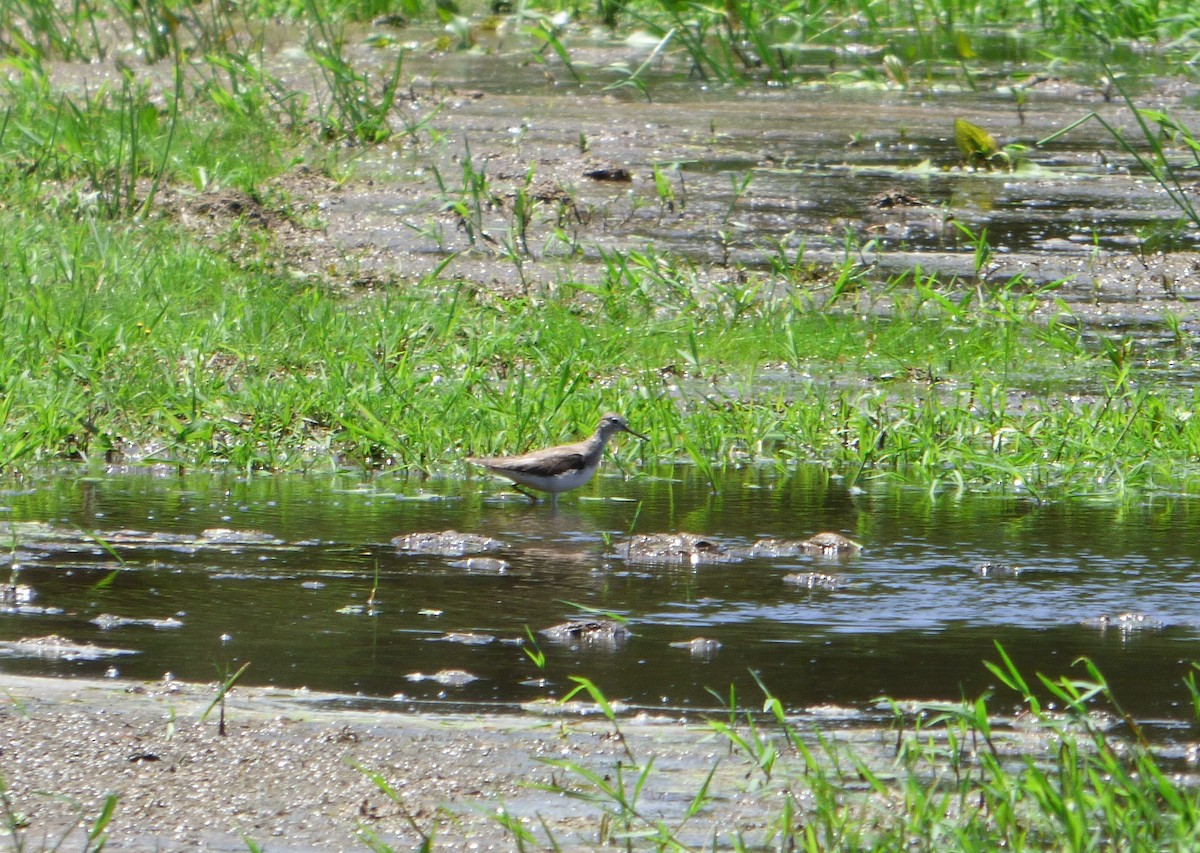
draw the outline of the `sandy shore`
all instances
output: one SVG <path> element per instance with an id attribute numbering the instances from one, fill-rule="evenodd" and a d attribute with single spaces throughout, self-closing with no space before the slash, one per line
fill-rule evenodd
<path id="1" fill-rule="evenodd" d="M 226 735 L 219 734 L 217 712 L 200 721 L 215 694 L 214 685 L 150 684 L 0 676 L 2 740 L 0 766 L 12 813 L 20 817 L 26 850 L 48 849 L 68 833 L 67 849 L 82 849 L 86 831 L 110 793 L 119 798 L 108 832 L 107 850 L 250 850 L 287 851 L 367 849 L 361 833 L 373 833 L 397 850 L 415 849 L 430 835 L 435 850 L 515 850 L 513 836 L 495 817 L 503 808 L 538 838 L 527 849 L 546 849 L 544 823 L 564 850 L 611 849 L 600 843 L 601 813 L 595 805 L 534 786 L 556 782 L 579 783 L 578 774 L 544 763 L 548 759 L 579 763 L 609 777 L 626 751 L 606 720 L 580 717 L 433 715 L 332 710 L 311 693 L 237 687 L 226 703 Z M 730 755 L 726 740 L 715 738 L 706 725 L 636 719 L 620 723 L 630 751 L 640 762 L 654 756 L 654 772 L 640 802 L 647 815 L 677 821 L 714 764 L 713 801 L 689 823 L 688 835 L 698 842 L 738 827 L 751 836 L 764 825 L 763 795 L 746 796 L 747 762 Z M 396 794 L 390 798 L 368 774 L 378 774 Z"/>

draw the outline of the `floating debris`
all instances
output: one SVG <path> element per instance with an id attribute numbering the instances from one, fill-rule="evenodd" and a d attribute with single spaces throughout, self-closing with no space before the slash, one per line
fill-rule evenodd
<path id="1" fill-rule="evenodd" d="M 30 604 L 36 595 L 33 588 L 27 585 L 19 584 L 7 584 L 0 587 L 0 607 L 9 608 Z"/>
<path id="2" fill-rule="evenodd" d="M 61 608 L 37 606 L 31 603 L 36 597 L 36 593 L 32 586 L 21 584 L 7 584 L 0 586 L 0 614 L 35 615 L 48 615 L 59 614 L 63 612 Z"/>
<path id="3" fill-rule="evenodd" d="M 721 647 L 722 644 L 717 640 L 699 637 L 690 640 L 670 643 L 669 647 L 688 650 L 692 656 L 697 658 L 706 659 L 713 657 Z"/>
<path id="4" fill-rule="evenodd" d="M 55 529 L 47 522 L 39 521 L 26 521 L 22 522 L 0 522 L 0 536 L 6 539 L 23 541 L 38 540 L 45 538 Z M 19 492 L 12 492 L 6 491 L 4 495 L 22 494 Z M 32 490 L 23 493 L 32 494 Z"/>
<path id="5" fill-rule="evenodd" d="M 772 538 L 766 538 L 759 540 L 747 547 L 736 549 L 736 552 L 749 558 L 795 557 L 808 552 L 803 541 L 795 540 L 787 540 Z"/>
<path id="6" fill-rule="evenodd" d="M 538 632 L 552 641 L 556 642 L 597 647 L 615 647 L 625 642 L 632 635 L 627 627 L 620 622 L 608 620 L 574 620 Z"/>
<path id="7" fill-rule="evenodd" d="M 1145 614 L 1132 612 L 1125 612 L 1114 616 L 1103 614 L 1097 617 L 1083 620 L 1082 625 L 1098 629 L 1102 633 L 1111 630 L 1119 631 L 1123 637 L 1140 632 L 1153 632 L 1160 631 L 1165 627 L 1164 623 Z"/>
<path id="8" fill-rule="evenodd" d="M 632 182 L 633 178 L 632 173 L 627 169 L 620 167 L 612 167 L 608 168 L 599 168 L 588 170 L 583 173 L 584 177 L 597 181 L 608 182 L 620 182 L 625 183 Z"/>
<path id="9" fill-rule="evenodd" d="M 262 573 L 246 572 L 226 571 L 213 573 L 210 578 L 214 580 L 247 581 L 262 581 L 295 580 L 296 576 L 291 574 L 273 573 Z"/>
<path id="10" fill-rule="evenodd" d="M 89 621 L 104 630 L 134 626 L 143 626 L 158 629 L 178 629 L 183 627 L 184 623 L 179 619 L 172 617 L 161 619 L 147 618 L 143 619 L 123 617 L 105 613 L 94 618 Z"/>
<path id="11" fill-rule="evenodd" d="M 65 661 L 98 660 L 105 658 L 136 654 L 133 650 L 101 647 L 90 644 L 78 644 L 58 635 L 49 635 L 44 637 L 24 638 L 14 641 L 0 641 L 0 651 L 20 657 L 30 657 L 60 659 Z"/>
<path id="12" fill-rule="evenodd" d="M 636 535 L 618 549 L 617 555 L 630 563 L 685 564 L 695 565 L 737 562 L 743 558 L 737 554 L 731 553 L 721 544 L 710 538 L 687 533 Z"/>
<path id="13" fill-rule="evenodd" d="M 821 532 L 805 540 L 789 540 L 770 538 L 761 539 L 747 547 L 731 549 L 732 553 L 751 558 L 792 557 L 807 554 L 815 554 L 825 556 L 845 555 L 860 552 L 862 545 L 840 534 L 831 532 Z"/>
<path id="14" fill-rule="evenodd" d="M 97 531 L 93 534 L 87 534 L 77 529 L 68 529 L 40 523 L 36 525 L 21 525 L 15 529 L 22 542 L 35 543 L 39 552 L 76 552 L 81 549 L 96 550 L 100 541 L 116 549 L 145 548 L 189 554 L 208 548 L 217 550 L 242 547 L 268 547 L 274 549 L 299 550 L 297 547 L 262 531 L 213 528 L 202 531 L 199 535 L 161 532 L 150 532 L 134 529 L 124 529 Z M 5 532 L 5 527 L 0 524 L 0 536 Z"/>
<path id="15" fill-rule="evenodd" d="M 862 550 L 862 545 L 840 534 L 832 532 L 821 532 L 800 543 L 804 550 L 825 555 L 836 555 L 856 553 Z"/>
<path id="16" fill-rule="evenodd" d="M 495 574 L 503 574 L 507 569 L 509 564 L 502 559 L 486 557 L 471 557 L 461 560 L 451 561 L 448 565 L 452 567 L 464 569 L 468 571 Z"/>
<path id="17" fill-rule="evenodd" d="M 51 606 L 23 605 L 13 607 L 0 606 L 0 614 L 21 615 L 62 615 L 65 611 L 60 607 Z"/>
<path id="18" fill-rule="evenodd" d="M 414 682 L 430 680 L 448 687 L 461 687 L 478 680 L 478 677 L 465 670 L 457 669 L 446 669 L 433 674 L 425 674 L 418 672 L 411 673 L 405 676 L 407 680 Z"/>
<path id="19" fill-rule="evenodd" d="M 867 204 L 874 209 L 885 210 L 894 208 L 915 207 L 922 207 L 927 206 L 927 202 L 902 190 L 894 189 L 877 194 Z"/>
<path id="20" fill-rule="evenodd" d="M 407 553 L 447 556 L 462 556 L 466 554 L 496 550 L 504 547 L 504 543 L 486 536 L 462 533 L 452 530 L 438 532 L 417 532 L 394 537 L 391 542 L 399 551 Z"/>
<path id="21" fill-rule="evenodd" d="M 801 573 L 792 573 L 784 576 L 783 581 L 788 584 L 806 588 L 811 590 L 816 589 L 831 591 L 840 588 L 844 582 L 839 577 L 827 574 L 812 572 L 805 572 Z"/>
<path id="22" fill-rule="evenodd" d="M 200 535 L 198 544 L 205 545 L 217 544 L 222 545 L 284 545 L 285 541 L 261 531 L 249 530 L 236 530 L 224 528 L 211 528 L 203 531 Z"/>
<path id="23" fill-rule="evenodd" d="M 666 534 L 651 534 L 635 536 L 617 550 L 616 555 L 630 563 L 657 564 L 686 564 L 695 565 L 739 562 L 746 559 L 792 557 L 808 554 L 827 556 L 841 556 L 856 553 L 863 548 L 860 544 L 840 534 L 823 531 L 806 540 L 789 540 L 774 538 L 763 538 L 747 546 L 728 546 L 712 538 L 688 533 Z"/>
<path id="24" fill-rule="evenodd" d="M 379 602 L 373 599 L 369 599 L 363 604 L 349 604 L 339 608 L 336 612 L 348 615 L 365 615 L 369 617 L 375 617 L 381 615 L 382 611 L 377 605 Z"/>
<path id="25" fill-rule="evenodd" d="M 320 590 L 325 588 L 326 584 L 321 581 L 305 581 L 300 584 L 302 588 L 312 590 Z"/>
<path id="26" fill-rule="evenodd" d="M 469 645 L 484 645 L 491 644 L 496 639 L 493 635 L 469 632 L 450 632 L 438 637 L 426 638 L 430 641 L 439 642 L 448 642 Z"/>
<path id="27" fill-rule="evenodd" d="M 418 611 L 418 615 L 429 617 L 440 617 L 444 611 L 439 609 L 429 608 L 425 608 Z"/>
<path id="28" fill-rule="evenodd" d="M 862 720 L 866 715 L 859 708 L 825 703 L 808 706 L 803 709 L 803 713 L 808 716 L 825 720 Z"/>
<path id="29" fill-rule="evenodd" d="M 1022 567 L 1010 564 L 989 561 L 985 561 L 976 565 L 972 568 L 972 572 L 981 577 L 986 578 L 1013 578 L 1017 577 L 1024 571 Z"/>

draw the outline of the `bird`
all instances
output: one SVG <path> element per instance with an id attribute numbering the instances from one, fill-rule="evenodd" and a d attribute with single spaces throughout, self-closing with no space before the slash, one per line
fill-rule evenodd
<path id="1" fill-rule="evenodd" d="M 552 506 L 556 506 L 558 494 L 579 487 L 590 481 L 598 468 L 607 442 L 617 432 L 627 432 L 644 441 L 648 438 L 630 428 L 624 417 L 614 412 L 602 416 L 595 431 L 591 437 L 580 442 L 550 447 L 515 456 L 483 457 L 468 457 L 467 462 L 480 466 L 517 484 L 519 491 L 536 501 L 536 497 L 521 489 L 522 486 L 549 493 Z"/>

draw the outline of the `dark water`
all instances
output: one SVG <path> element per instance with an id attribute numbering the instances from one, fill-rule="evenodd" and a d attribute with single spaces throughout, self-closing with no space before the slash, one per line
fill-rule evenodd
<path id="1" fill-rule="evenodd" d="M 973 697 L 996 682 L 981 665 L 999 640 L 1027 674 L 1085 674 L 1071 663 L 1084 654 L 1098 663 L 1130 710 L 1145 718 L 1189 718 L 1189 700 L 1181 679 L 1200 656 L 1197 561 L 1200 550 L 1200 503 L 1164 496 L 1138 504 L 1071 502 L 1039 506 L 1022 497 L 936 496 L 888 487 L 853 494 L 820 467 L 783 473 L 756 469 L 730 474 L 714 496 L 688 467 L 625 479 L 609 476 L 563 499 L 557 512 L 513 496 L 494 480 L 363 478 L 352 476 L 174 476 L 145 473 L 35 479 L 1 495 L 7 561 L 17 560 L 16 581 L 37 595 L 26 609 L 0 614 L 0 641 L 52 635 L 137 653 L 89 661 L 65 661 L 0 649 L 4 672 L 156 679 L 169 672 L 179 679 L 208 681 L 249 661 L 245 682 L 426 702 L 512 705 L 564 694 L 572 674 L 594 679 L 610 698 L 648 707 L 710 707 L 734 685 L 740 700 L 758 703 L 754 672 L 792 709 L 828 702 L 869 709 L 878 695 L 922 699 Z M 728 545 L 745 545 L 761 537 L 801 539 L 823 530 L 842 532 L 865 545 L 861 554 L 844 560 L 807 556 L 699 566 L 632 566 L 612 554 L 633 528 L 638 533 L 701 532 Z M 578 605 L 625 615 L 634 636 L 616 648 L 566 646 L 538 638 L 548 662 L 542 674 L 512 640 L 582 615 Z M 506 542 L 504 573 L 453 567 L 454 557 L 403 555 L 389 543 L 396 534 L 450 529 L 483 533 Z M 130 626 L 103 629 L 91 621 L 104 614 L 134 619 L 179 619 L 181 628 Z M 838 588 L 809 590 L 783 581 L 789 573 L 810 571 L 838 577 Z M 460 688 L 406 676 L 464 669 L 480 679 Z M 1103 629 L 1084 621 L 1129 612 L 1146 616 L 1135 630 Z M 669 644 L 699 637 L 719 640 L 720 651 L 705 660 Z M 202 532 L 218 528 L 273 537 L 263 543 L 230 545 Z M 1020 566 L 1017 577 L 981 577 L 971 569 L 984 560 Z M 479 646 L 439 640 L 445 633 L 470 631 L 497 638 Z M 378 572 L 377 613 L 353 612 L 370 597 Z M 547 686 L 522 684 L 545 675 Z"/>

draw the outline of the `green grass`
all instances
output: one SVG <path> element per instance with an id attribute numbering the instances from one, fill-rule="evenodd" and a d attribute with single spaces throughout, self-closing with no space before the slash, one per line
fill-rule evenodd
<path id="1" fill-rule="evenodd" d="M 11 269 L 3 284 L 0 436 L 5 468 L 73 456 L 96 458 L 127 445 L 190 466 L 290 469 L 337 465 L 455 468 L 462 456 L 561 440 L 589 428 L 600 410 L 620 408 L 653 439 L 645 461 L 700 455 L 716 463 L 828 461 L 858 476 L 893 475 L 917 483 L 1009 488 L 1018 480 L 1037 493 L 1153 485 L 1187 475 L 1200 448 L 1195 392 L 1139 380 L 1137 364 L 1088 350 L 1073 324 L 1044 325 L 1029 316 L 1037 300 L 1014 286 L 965 304 L 936 281 L 905 276 L 880 287 L 893 301 L 888 316 L 830 307 L 799 282 L 771 280 L 792 298 L 741 305 L 684 264 L 657 278 L 640 274 L 634 264 L 618 266 L 619 281 L 502 299 L 468 282 L 431 279 L 351 296 L 226 261 L 163 222 L 128 223 L 94 219 L 52 224 L 25 211 L 0 211 L 0 242 Z M 1090 393 L 1071 402 L 1064 393 L 1081 387 Z"/>
<path id="2" fill-rule="evenodd" d="M 516 3 L 467 0 L 268 0 L 198 9 L 177 0 L 78 0 L 69 4 L 16 0 L 0 8 L 0 48 L 9 56 L 79 60 L 105 59 L 118 52 L 105 34 L 110 23 L 122 30 L 140 55 L 157 62 L 199 45 L 198 55 L 226 52 L 245 59 L 244 45 L 231 45 L 245 15 L 253 32 L 260 22 L 274 18 L 302 22 L 322 37 L 313 47 L 340 64 L 332 21 L 372 22 L 388 18 L 450 26 L 438 46 L 464 49 L 474 42 L 464 22 L 480 22 L 497 11 L 518 14 L 536 43 L 535 60 L 550 46 L 575 76 L 565 36 L 577 27 L 600 25 L 622 32 L 638 29 L 663 40 L 664 49 L 684 55 L 695 75 L 728 82 L 765 77 L 784 81 L 803 67 L 805 52 L 815 47 L 840 47 L 849 38 L 889 50 L 894 70 L 911 64 L 918 75 L 929 61 L 965 62 L 975 58 L 991 39 L 981 31 L 993 27 L 1037 42 L 1037 48 L 1051 55 L 1066 51 L 1089 57 L 1098 48 L 1114 58 L 1139 41 L 1169 44 L 1185 59 L 1200 21 L 1200 11 L 1188 0 L 1045 0 L 1017 4 L 1004 0 L 829 0 L 817 4 L 790 0 L 733 0 L 721 5 L 692 0 L 605 0 L 595 3 L 561 0 Z M 570 25 L 548 23 L 548 15 L 565 14 Z M 338 70 L 339 84 L 354 77 L 350 68 Z M 851 56 L 842 56 L 839 64 L 855 63 Z M 342 101 L 344 108 L 356 110 L 352 101 Z M 367 123 L 377 128 L 378 115 Z"/>
<path id="3" fill-rule="evenodd" d="M 357 71 L 346 59 L 341 7 L 307 2 L 286 7 L 304 23 L 315 91 L 293 91 L 266 72 L 255 30 L 239 31 L 223 6 L 206 17 L 170 5 L 113 3 L 100 9 L 140 34 L 139 50 L 157 66 L 156 84 L 124 71 L 107 87 L 55 89 L 42 69 L 51 58 L 102 58 L 108 49 L 81 5 L 73 11 L 19 3 L 5 8 L 15 41 L 0 123 L 0 336 L 0 470 L 115 453 L 190 466 L 280 470 L 332 467 L 456 469 L 462 457 L 563 440 L 589 430 L 601 410 L 620 409 L 654 441 L 620 451 L 645 461 L 690 459 L 707 470 L 725 464 L 830 464 L 854 480 L 884 475 L 926 487 L 1021 488 L 1041 497 L 1162 487 L 1188 490 L 1200 450 L 1197 394 L 1146 373 L 1135 349 L 1119 337 L 1086 346 L 1072 317 L 1036 321 L 1033 309 L 1053 298 L 1018 281 L 995 285 L 938 280 L 913 272 L 882 281 L 852 260 L 828 270 L 780 253 L 763 272 L 701 267 L 650 248 L 603 252 L 598 264 L 579 263 L 552 285 L 530 285 L 528 232 L 544 216 L 566 256 L 582 255 L 564 209 L 548 210 L 531 200 L 532 168 L 511 207 L 498 204 L 481 159 L 461 158 L 462 176 L 441 176 L 435 214 L 455 215 L 476 249 L 489 245 L 510 262 L 523 296 L 506 296 L 438 274 L 353 294 L 284 273 L 269 232 L 242 221 L 215 239 L 202 237 L 161 215 L 156 199 L 238 189 L 274 217 L 303 219 L 272 182 L 299 163 L 344 178 L 346 155 L 379 144 L 440 144 L 425 124 L 435 107 L 397 123 L 395 101 L 403 81 L 402 53 L 379 80 Z M 869 22 L 890 27 L 896 16 L 974 19 L 959 6 L 871 5 Z M 1161 143 L 1144 162 L 1165 185 L 1180 186 Z M 744 24 L 800 9 L 746 5 L 738 12 Z M 1175 120 L 1154 113 L 1142 121 L 1189 142 Z M 833 3 L 821 15 L 847 15 L 859 7 Z M 664 179 L 659 201 L 674 205 L 672 182 Z M 699 15 L 700 7 L 672 5 L 670 15 Z M 730 48 L 721 62 L 742 62 L 744 55 Z M 986 258 L 985 235 L 969 235 Z"/>

